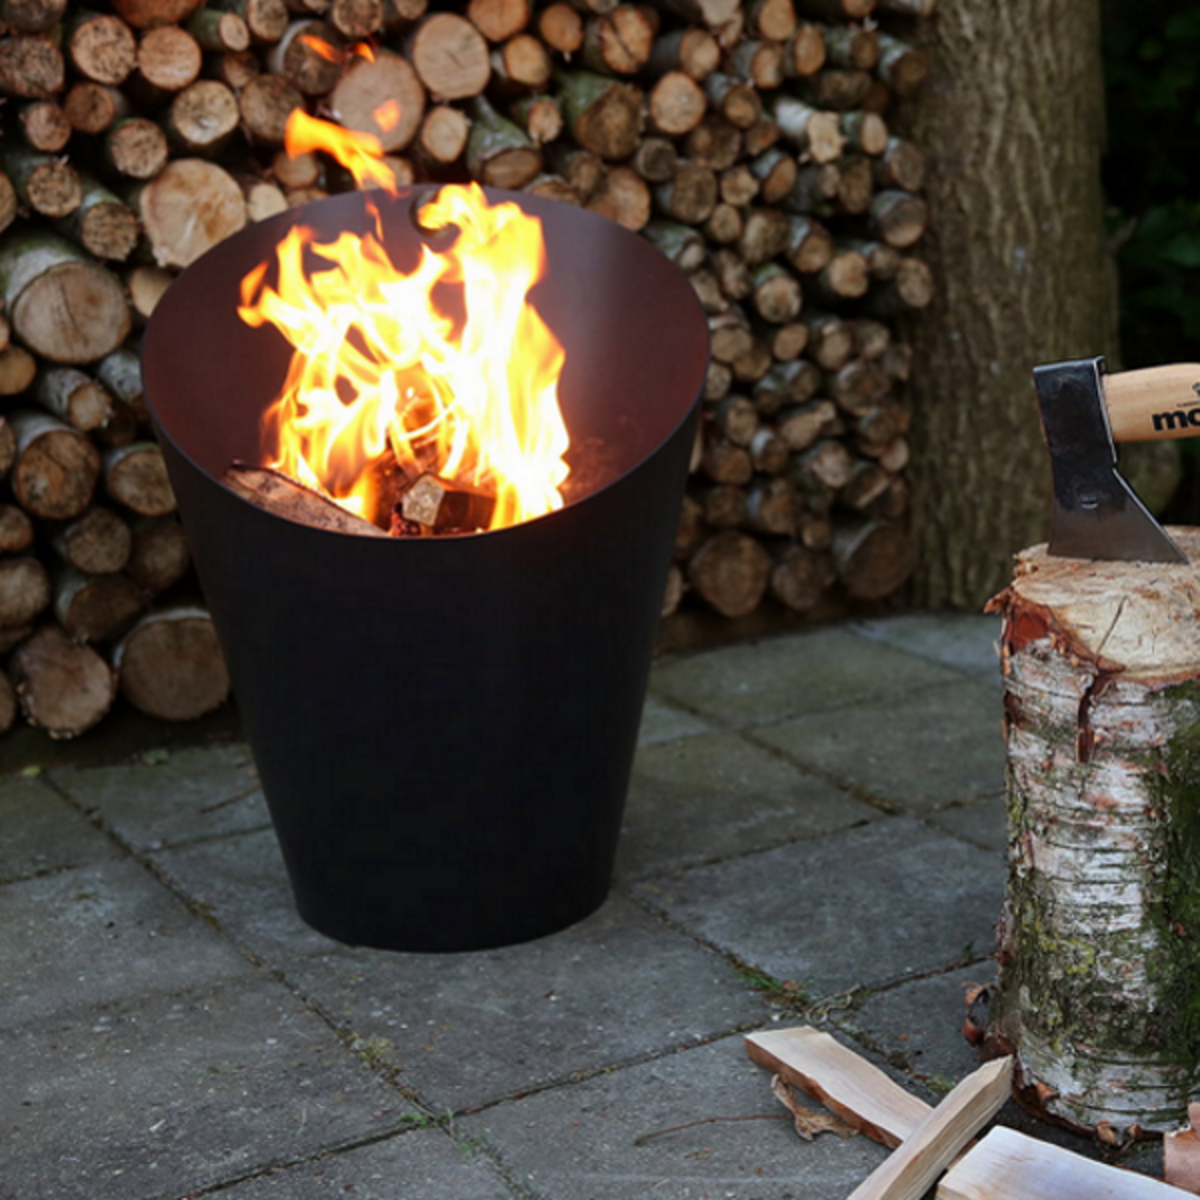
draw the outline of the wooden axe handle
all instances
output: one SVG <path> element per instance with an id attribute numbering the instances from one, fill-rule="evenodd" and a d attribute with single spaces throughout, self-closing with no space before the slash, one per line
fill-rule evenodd
<path id="1" fill-rule="evenodd" d="M 1165 365 L 1102 376 L 1104 397 L 1114 442 L 1159 440 L 1200 435 L 1200 363 Z"/>

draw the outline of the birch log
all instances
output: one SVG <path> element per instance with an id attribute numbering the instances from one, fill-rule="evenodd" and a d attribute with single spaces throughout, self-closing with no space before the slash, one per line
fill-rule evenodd
<path id="1" fill-rule="evenodd" d="M 1004 617 L 1001 646 L 1008 760 L 1009 866 L 1007 897 L 998 933 L 999 982 L 987 1036 L 995 1050 L 1017 1054 L 1017 1080 L 1024 1100 L 1047 1116 L 1084 1129 L 1104 1125 L 1124 1136 L 1181 1125 L 1200 1067 L 1200 567 L 1200 530 L 1175 530 L 1175 537 L 1192 562 L 1175 566 L 1051 558 L 1040 545 L 1019 555 L 1015 582 L 989 605 Z"/>

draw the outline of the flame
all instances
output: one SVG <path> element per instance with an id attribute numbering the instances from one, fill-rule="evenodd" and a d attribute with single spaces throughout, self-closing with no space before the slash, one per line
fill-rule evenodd
<path id="1" fill-rule="evenodd" d="M 260 264 L 242 280 L 240 318 L 253 327 L 273 324 L 295 348 L 282 391 L 263 418 L 264 448 L 274 466 L 307 485 L 318 487 L 349 510 L 368 516 L 378 512 L 381 465 L 390 453 L 411 481 L 426 472 L 495 497 L 493 530 L 561 508 L 569 437 L 558 406 L 557 384 L 566 355 L 527 297 L 545 269 L 541 223 L 512 202 L 489 205 L 480 186 L 445 185 L 420 211 L 426 231 L 457 227 L 451 246 L 436 253 L 423 243 L 416 267 L 406 275 L 394 266 L 376 235 L 340 234 L 332 243 L 318 243 L 310 228 L 295 225 L 277 247 L 276 286 L 266 284 L 269 262 Z M 288 153 L 319 149 L 336 155 L 360 179 L 376 181 L 395 194 L 394 177 L 378 161 L 379 139 L 296 114 L 288 123 Z M 437 307 L 433 292 L 448 285 L 461 291 L 463 316 L 456 319 Z M 327 265 L 305 269 L 314 254 Z"/>

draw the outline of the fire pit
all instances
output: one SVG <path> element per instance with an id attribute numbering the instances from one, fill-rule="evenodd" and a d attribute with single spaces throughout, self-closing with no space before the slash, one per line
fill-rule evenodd
<path id="1" fill-rule="evenodd" d="M 468 950 L 526 940 L 566 926 L 598 907 L 607 893 L 707 356 L 707 324 L 685 277 L 648 243 L 593 213 L 523 195 L 487 192 L 489 202 L 512 201 L 542 222 L 548 271 L 529 297 L 566 352 L 557 395 L 571 443 L 564 507 L 518 524 L 455 536 L 362 536 L 312 527 L 263 510 L 220 481 L 233 462 L 261 463 L 261 422 L 288 372 L 290 348 L 272 327 L 253 328 L 238 316 L 240 286 L 298 222 L 311 227 L 321 242 L 377 229 L 392 260 L 409 270 L 425 238 L 412 212 L 422 188 L 391 197 L 357 192 L 326 199 L 245 230 L 208 253 L 175 282 L 153 315 L 144 346 L 145 387 L 202 584 L 218 628 L 300 915 L 316 929 L 345 942 L 416 951 Z"/>

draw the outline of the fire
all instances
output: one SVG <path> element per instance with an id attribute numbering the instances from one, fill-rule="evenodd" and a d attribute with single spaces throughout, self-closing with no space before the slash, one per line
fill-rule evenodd
<path id="1" fill-rule="evenodd" d="M 377 519 L 397 467 L 409 485 L 425 474 L 495 498 L 489 529 L 511 525 L 561 508 L 569 438 L 559 407 L 556 387 L 566 358 L 562 347 L 527 298 L 545 270 L 545 251 L 540 222 L 512 203 L 490 205 L 478 185 L 446 185 L 419 212 L 426 231 L 458 229 L 449 247 L 436 252 L 422 244 L 416 267 L 408 275 L 396 268 L 376 235 L 340 234 L 332 243 L 318 243 L 312 229 L 295 225 L 276 247 L 278 270 L 274 288 L 265 282 L 270 264 L 264 261 L 242 280 L 240 318 L 251 326 L 274 325 L 294 350 L 282 391 L 263 418 L 263 447 L 271 466 L 325 493 L 352 512 Z M 318 149 L 334 154 L 362 182 L 377 182 L 395 195 L 395 179 L 380 159 L 379 139 L 296 114 L 289 120 L 288 152 Z M 449 285 L 461 293 L 462 317 L 457 319 L 438 309 L 433 292 Z M 315 255 L 326 264 L 306 271 L 305 259 Z M 395 119 L 387 110 L 377 120 Z"/>

